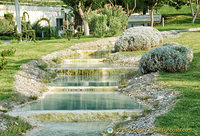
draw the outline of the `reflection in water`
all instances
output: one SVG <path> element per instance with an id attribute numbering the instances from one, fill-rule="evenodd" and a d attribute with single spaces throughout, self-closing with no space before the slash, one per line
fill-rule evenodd
<path id="1" fill-rule="evenodd" d="M 104 58 L 108 55 L 109 51 L 107 50 L 95 51 L 97 50 L 77 50 L 80 55 L 73 56 L 64 61 L 64 64 L 54 68 L 49 69 L 58 72 L 59 77 L 51 83 L 52 88 L 62 89 L 58 93 L 47 94 L 45 98 L 37 102 L 28 104 L 21 108 L 16 111 L 26 111 L 37 112 L 34 110 L 38 110 L 49 117 L 55 118 L 55 116 L 50 116 L 47 112 L 47 114 L 44 113 L 45 111 L 50 110 L 50 112 L 56 112 L 53 110 L 72 110 L 72 112 L 77 112 L 74 110 L 85 110 L 87 113 L 87 110 L 94 110 L 98 113 L 100 112 L 96 110 L 104 110 L 109 113 L 111 112 L 107 110 L 128 110 L 141 109 L 141 106 L 132 99 L 131 98 L 120 93 L 112 92 L 108 91 L 114 91 L 122 79 L 126 79 L 128 77 L 135 74 L 138 68 L 132 67 L 119 67 L 104 63 Z M 41 126 L 34 129 L 27 134 L 27 136 L 101 136 L 102 131 L 111 123 L 109 122 L 72 122 L 68 123 L 60 122 L 50 122 L 48 123 L 42 123 Z M 62 92 L 67 90 L 72 92 L 65 92 Z M 31 113 L 29 112 L 25 112 L 26 114 Z M 114 114 L 110 115 L 113 117 Z M 118 111 L 115 112 L 118 114 Z M 99 91 L 101 92 L 94 92 Z"/>
<path id="2" fill-rule="evenodd" d="M 126 109 L 140 109 L 140 105 L 139 104 L 134 102 L 133 99 L 129 98 L 129 97 L 119 93 L 113 92 L 98 92 L 100 93 L 94 92 L 86 92 L 80 93 L 82 92 L 78 92 L 74 93 L 61 93 L 49 94 L 43 99 L 38 102 L 27 105 L 21 109 L 26 111 L 35 110 L 107 110 Z"/>

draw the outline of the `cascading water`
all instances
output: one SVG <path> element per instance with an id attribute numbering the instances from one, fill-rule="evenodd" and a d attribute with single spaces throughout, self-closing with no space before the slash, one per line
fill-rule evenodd
<path id="1" fill-rule="evenodd" d="M 102 131 L 114 120 L 124 117 L 128 117 L 132 116 L 141 111 L 141 105 L 137 103 L 131 98 L 120 93 L 115 91 L 118 87 L 120 80 L 129 76 L 134 73 L 137 69 L 133 67 L 120 67 L 112 66 L 103 62 L 104 58 L 109 52 L 106 50 L 99 51 L 91 50 L 81 50 L 76 51 L 81 54 L 80 58 L 66 59 L 63 64 L 57 67 L 48 69 L 53 70 L 58 73 L 58 77 L 50 84 L 52 91 L 45 96 L 46 97 L 37 102 L 31 103 L 21 107 L 9 114 L 22 117 L 33 121 L 34 122 L 40 122 L 40 126 L 27 133 L 27 136 L 82 136 L 80 135 L 88 136 L 101 135 Z"/>

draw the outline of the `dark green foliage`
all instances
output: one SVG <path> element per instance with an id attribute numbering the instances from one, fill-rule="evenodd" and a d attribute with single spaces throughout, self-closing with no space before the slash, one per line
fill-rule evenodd
<path id="1" fill-rule="evenodd" d="M 5 15 L 4 13 L 4 18 L 9 21 L 13 21 L 13 19 L 14 17 L 12 13 L 6 13 Z"/>
<path id="2" fill-rule="evenodd" d="M 76 34 L 79 40 L 83 34 L 82 30 L 82 26 L 78 25 L 80 26 L 77 26 L 77 30 L 78 32 Z"/>
<path id="3" fill-rule="evenodd" d="M 15 37 L 19 43 L 20 42 L 22 41 L 22 35 L 24 34 L 20 33 L 15 33 Z"/>
<path id="4" fill-rule="evenodd" d="M 13 40 L 14 38 L 14 36 L 0 36 L 0 40 Z"/>
<path id="5" fill-rule="evenodd" d="M 36 96 L 30 96 L 29 99 L 33 100 L 37 100 L 39 98 Z"/>
<path id="6" fill-rule="evenodd" d="M 26 40 L 31 40 L 35 41 L 36 37 L 35 34 L 35 30 L 28 30 L 24 33 L 26 33 Z"/>
<path id="7" fill-rule="evenodd" d="M 82 5 L 82 9 L 84 9 L 84 11 L 83 12 L 88 10 L 88 9 L 93 2 L 92 10 L 93 10 L 103 7 L 103 5 L 108 1 L 106 0 L 93 0 L 87 1 L 89 0 L 81 0 Z M 78 11 L 77 7 L 78 7 L 79 0 L 62 0 L 65 4 L 75 9 L 76 11 L 77 13 Z"/>
<path id="8" fill-rule="evenodd" d="M 2 70 L 6 69 L 6 67 L 8 63 L 6 58 L 4 57 L 6 56 L 3 56 L 0 61 L 0 70 Z"/>
<path id="9" fill-rule="evenodd" d="M 62 62 L 61 58 L 57 57 L 55 58 L 54 58 L 51 60 L 57 64 L 60 64 Z"/>
<path id="10" fill-rule="evenodd" d="M 66 32 L 66 36 L 69 41 L 71 40 L 74 32 L 75 31 L 71 29 L 67 29 Z"/>
<path id="11" fill-rule="evenodd" d="M 50 27 L 50 34 L 49 31 L 49 26 L 42 26 L 39 24 L 33 24 L 33 28 L 35 31 L 37 39 L 39 36 L 41 39 L 42 35 L 42 31 L 44 35 L 44 39 L 48 39 L 50 37 L 56 37 L 58 34 L 58 32 L 57 32 L 55 27 Z"/>
<path id="12" fill-rule="evenodd" d="M 78 38 L 79 40 L 83 34 L 83 32 L 78 32 L 76 33 Z"/>
<path id="13" fill-rule="evenodd" d="M 177 9 L 179 9 L 184 5 L 188 4 L 190 2 L 187 0 L 168 0 L 167 4 L 169 4 L 169 6 L 172 6 L 176 8 Z"/>
<path id="14" fill-rule="evenodd" d="M 36 66 L 42 70 L 47 71 L 47 69 L 48 65 L 45 63 L 41 63 L 43 64 L 39 64 Z"/>

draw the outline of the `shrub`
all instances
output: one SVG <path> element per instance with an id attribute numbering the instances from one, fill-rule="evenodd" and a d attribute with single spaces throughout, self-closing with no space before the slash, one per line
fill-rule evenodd
<path id="1" fill-rule="evenodd" d="M 163 38 L 161 34 L 157 29 L 150 27 L 133 27 L 128 29 L 123 33 L 122 33 L 120 37 L 119 37 L 115 43 L 115 51 L 130 51 L 145 50 L 149 49 L 153 47 L 155 47 L 159 45 L 163 42 Z"/>
<path id="2" fill-rule="evenodd" d="M 187 70 L 189 62 L 188 57 L 179 51 L 175 49 L 180 48 L 185 48 L 182 46 L 178 46 L 175 48 L 172 46 L 164 46 L 166 45 L 156 48 L 152 49 L 144 54 L 141 59 L 139 65 L 140 72 L 144 74 L 152 72 L 162 71 L 167 72 L 182 72 L 186 70 Z"/>
<path id="3" fill-rule="evenodd" d="M 18 42 L 21 42 L 22 40 L 22 33 L 15 33 L 15 37 Z"/>
<path id="4" fill-rule="evenodd" d="M 108 32 L 109 33 L 113 36 L 114 35 L 115 35 L 121 31 L 122 31 L 121 26 L 122 28 L 121 24 L 120 19 L 116 17 L 113 17 L 111 22 L 110 23 L 109 29 Z"/>
<path id="5" fill-rule="evenodd" d="M 49 32 L 49 26 L 42 26 L 39 24 L 33 24 L 33 29 L 35 30 L 36 36 L 37 37 L 42 37 L 42 31 L 44 35 L 44 39 L 48 39 L 50 37 L 56 37 L 58 34 L 57 28 L 53 27 L 50 27 L 50 35 Z"/>
<path id="6" fill-rule="evenodd" d="M 8 63 L 6 58 L 5 57 L 4 55 L 1 59 L 0 64 L 0 70 L 2 70 L 6 69 L 6 67 Z"/>
<path id="7" fill-rule="evenodd" d="M 35 34 L 35 30 L 26 30 L 25 32 L 26 36 L 26 40 L 31 40 L 35 41 L 36 39 Z"/>
<path id="8" fill-rule="evenodd" d="M 0 40 L 13 40 L 15 38 L 12 36 L 0 36 Z"/>
<path id="9" fill-rule="evenodd" d="M 126 26 L 128 22 L 128 18 L 125 12 L 122 7 L 117 5 L 113 7 L 112 5 L 108 4 L 107 3 L 104 7 L 104 8 L 96 10 L 84 15 L 84 19 L 88 21 L 92 32 L 93 32 L 94 36 L 96 33 L 100 35 L 101 36 L 105 36 L 103 35 L 110 33 L 108 34 L 114 35 L 122 31 L 123 31 Z"/>
<path id="10" fill-rule="evenodd" d="M 105 35 L 106 33 L 106 29 L 107 25 L 106 27 L 107 19 L 108 18 L 104 15 L 98 15 L 95 20 L 97 21 L 95 22 L 91 22 L 96 24 L 94 25 L 96 25 L 94 29 L 96 29 L 94 31 L 101 37 Z"/>
<path id="11" fill-rule="evenodd" d="M 75 30 L 69 29 L 65 29 L 61 35 L 63 38 L 66 38 L 70 41 L 72 38 L 74 31 Z"/>
<path id="12" fill-rule="evenodd" d="M 78 38 L 79 40 L 83 34 L 83 32 L 78 32 L 76 33 Z"/>
<path id="13" fill-rule="evenodd" d="M 4 13 L 4 18 L 9 21 L 12 21 L 14 16 L 13 15 L 12 13 L 6 13 L 5 15 Z"/>
<path id="14" fill-rule="evenodd" d="M 15 48 L 10 48 L 12 49 L 6 49 L 8 50 L 4 49 L 1 53 L 2 58 L 4 56 L 11 56 L 15 54 L 16 50 Z"/>
<path id="15" fill-rule="evenodd" d="M 162 46 L 168 47 L 180 52 L 182 55 L 186 56 L 189 62 L 192 62 L 193 58 L 193 51 L 189 48 L 186 46 L 181 45 L 178 43 L 170 42 L 166 42 L 168 43 L 164 43 Z"/>
<path id="16" fill-rule="evenodd" d="M 124 31 L 125 27 L 126 28 L 128 21 L 128 15 L 127 17 L 126 13 L 121 6 L 117 5 L 114 6 L 114 7 L 110 4 L 106 4 L 103 9 L 99 9 L 97 12 L 100 14 L 106 15 L 107 17 L 108 22 L 107 24 L 109 28 L 108 32 L 112 32 L 114 30 L 112 25 L 113 25 L 113 23 L 117 25 L 115 28 L 115 31 L 118 31 L 116 32 L 114 32 L 117 33 Z M 114 34 L 114 33 L 112 33 L 111 34 L 115 35 Z"/>
<path id="17" fill-rule="evenodd" d="M 77 26 L 77 30 L 78 32 L 76 34 L 79 40 L 83 34 L 82 30 L 82 26 L 78 25 L 80 26 Z"/>
<path id="18" fill-rule="evenodd" d="M 10 35 L 14 33 L 14 25 L 12 25 L 9 21 L 4 19 L 0 19 L 0 27 L 1 25 L 0 30 L 0 35 Z"/>

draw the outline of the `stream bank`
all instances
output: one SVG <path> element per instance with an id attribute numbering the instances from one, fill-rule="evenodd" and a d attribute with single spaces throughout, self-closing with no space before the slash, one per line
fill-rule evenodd
<path id="1" fill-rule="evenodd" d="M 19 83 L 21 82 L 22 83 L 23 81 L 23 86 L 19 86 L 17 85 L 21 85 L 16 83 L 17 86 L 15 86 L 17 92 L 21 92 L 19 93 L 23 95 L 22 96 L 30 97 L 34 96 L 41 97 L 44 93 L 44 92 L 48 91 L 48 86 L 47 86 L 41 82 L 42 80 L 40 76 L 35 76 L 37 75 L 41 75 L 41 73 L 40 69 L 36 72 L 35 73 L 35 68 L 39 67 L 37 66 L 39 65 L 34 62 L 27 64 L 32 66 L 25 68 L 26 70 L 23 69 L 23 65 L 22 68 L 23 70 L 19 72 L 18 77 L 22 78 Z M 86 49 L 86 47 L 88 47 L 87 49 L 107 49 L 109 45 L 115 41 L 115 39 L 111 39 L 111 40 L 106 39 L 105 42 L 105 43 L 99 40 L 99 41 L 94 43 L 94 42 L 82 44 L 78 44 L 74 46 L 68 50 L 63 51 L 55 52 L 46 56 L 42 58 L 42 61 L 49 63 L 51 66 L 52 64 L 52 59 L 56 57 L 65 57 L 71 54 L 77 49 L 81 48 L 82 49 Z M 131 83 L 131 80 L 128 81 L 129 86 L 127 87 L 132 87 L 128 92 L 122 89 L 121 91 L 126 94 L 128 95 L 132 95 L 132 97 L 136 97 L 138 96 L 134 96 L 132 90 L 134 90 L 132 84 L 131 86 L 130 84 L 137 79 L 137 77 L 133 77 Z M 150 77 L 146 77 L 140 76 L 140 78 L 142 78 L 146 84 L 145 85 L 151 84 L 149 83 L 153 80 L 149 80 L 155 76 L 147 75 Z M 130 62 L 130 60 L 134 60 L 133 64 L 132 62 L 130 65 L 135 64 L 135 66 L 138 62 L 140 57 L 137 57 L 133 59 L 131 57 L 126 61 L 123 63 Z M 140 92 L 138 90 L 138 94 L 144 95 L 146 92 L 146 95 L 149 95 L 149 92 L 147 91 L 149 88 L 145 89 Z M 157 90 L 157 92 L 155 91 L 155 96 L 154 98 L 148 100 L 156 100 L 159 94 Z M 27 92 L 27 88 L 24 88 L 24 86 L 31 87 L 29 86 L 33 86 L 31 90 Z M 137 83 L 141 85 L 143 81 L 142 80 L 138 80 Z M 163 94 L 161 93 L 163 96 L 167 95 L 167 93 L 163 92 Z M 127 128 L 129 128 L 136 124 L 131 124 L 133 125 L 127 126 Z M 119 60 L 125 60 L 121 57 L 119 57 Z M 10 107 L 15 107 L 15 104 L 11 105 Z M 122 64 L 122 61 L 117 62 L 121 64 Z M 45 85 L 41 88 L 37 88 L 39 87 L 43 86 L 41 85 Z M 41 93 L 38 93 L 38 90 L 43 90 L 39 92 Z M 171 97 L 167 100 L 171 100 L 172 97 Z M 141 127 L 141 123 L 138 127 L 139 128 Z M 144 123 L 144 127 L 146 121 L 142 122 Z M 118 134 L 125 134 L 122 132 Z M 145 120 L 148 120 L 147 117 Z M 138 100 L 139 101 L 140 101 L 139 97 Z M 29 71 L 34 70 L 31 72 Z M 147 99 L 147 98 L 148 97 L 144 98 Z M 5 102 L 4 105 L 6 105 Z M 32 65 L 35 64 L 37 65 Z"/>

